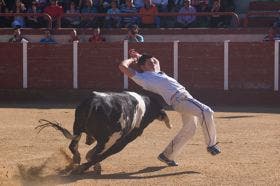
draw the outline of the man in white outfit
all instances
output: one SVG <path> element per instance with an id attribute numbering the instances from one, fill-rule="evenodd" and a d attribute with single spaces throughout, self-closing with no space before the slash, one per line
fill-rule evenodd
<path id="1" fill-rule="evenodd" d="M 219 147 L 217 146 L 216 137 L 216 132 L 212 109 L 193 98 L 185 88 L 174 79 L 168 76 L 164 73 L 160 71 L 160 65 L 158 60 L 153 56 L 145 54 L 142 55 L 134 50 L 130 50 L 130 58 L 125 60 L 120 63 L 119 68 L 122 72 L 130 78 L 137 84 L 147 90 L 155 93 L 161 95 L 167 104 L 173 107 L 173 109 L 181 114 L 183 123 L 183 127 L 165 149 L 158 157 L 159 160 L 165 163 L 169 166 L 179 166 L 174 160 L 179 153 L 183 146 L 194 134 L 197 127 L 197 119 L 202 125 L 208 152 L 213 155 L 217 155 L 221 152 Z M 130 67 L 130 65 L 136 63 L 142 71 L 141 73 Z"/>

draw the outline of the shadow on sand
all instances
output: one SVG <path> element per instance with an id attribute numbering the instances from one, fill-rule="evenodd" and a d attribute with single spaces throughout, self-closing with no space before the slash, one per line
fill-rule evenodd
<path id="1" fill-rule="evenodd" d="M 69 175 L 57 174 L 45 176 L 41 176 L 38 173 L 42 172 L 44 168 L 44 164 L 42 165 L 37 167 L 33 167 L 28 169 L 22 169 L 21 167 L 20 174 L 21 184 L 24 186 L 34 186 L 39 184 L 42 185 L 46 185 L 67 184 L 72 183 L 80 180 L 89 179 L 97 179 L 101 180 L 110 179 L 136 179 L 134 180 L 143 179 L 147 179 L 164 177 L 180 175 L 189 174 L 201 174 L 200 172 L 192 171 L 186 171 L 167 173 L 163 174 L 151 175 L 142 175 L 156 172 L 169 167 L 167 166 L 159 166 L 149 167 L 133 172 L 121 172 L 110 174 L 106 174 L 98 175 L 93 171 L 88 171 L 83 174 L 79 175 Z M 34 172 L 35 169 L 37 173 L 38 174 L 32 174 L 32 177 L 31 175 L 30 177 L 30 172 Z"/>

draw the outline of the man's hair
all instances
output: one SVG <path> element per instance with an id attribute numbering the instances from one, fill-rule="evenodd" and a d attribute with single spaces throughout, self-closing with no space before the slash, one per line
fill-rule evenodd
<path id="1" fill-rule="evenodd" d="M 137 64 L 140 66 L 145 65 L 146 60 L 151 58 L 154 56 L 145 53 L 143 54 L 142 55 L 138 60 Z"/>

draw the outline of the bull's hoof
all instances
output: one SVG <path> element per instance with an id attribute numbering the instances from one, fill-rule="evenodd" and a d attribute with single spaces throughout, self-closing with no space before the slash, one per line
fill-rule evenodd
<path id="1" fill-rule="evenodd" d="M 73 163 L 76 164 L 80 164 L 81 160 L 81 157 L 77 155 L 74 155 L 73 158 Z"/>
<path id="2" fill-rule="evenodd" d="M 84 166 L 80 165 L 76 166 L 70 173 L 72 175 L 79 175 L 84 173 L 85 171 L 86 170 Z"/>
<path id="3" fill-rule="evenodd" d="M 96 164 L 95 166 L 94 164 L 93 170 L 94 168 L 94 172 L 98 175 L 101 175 L 102 169 L 100 164 Z"/>

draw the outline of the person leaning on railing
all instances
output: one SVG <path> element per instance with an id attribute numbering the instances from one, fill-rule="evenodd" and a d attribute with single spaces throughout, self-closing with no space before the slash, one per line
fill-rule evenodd
<path id="1" fill-rule="evenodd" d="M 8 42 L 17 43 L 28 42 L 28 38 L 27 40 L 26 38 L 22 36 L 21 31 L 21 29 L 19 28 L 15 28 L 13 32 L 13 37 L 11 37 L 8 41 Z"/>
<path id="2" fill-rule="evenodd" d="M 176 26 L 179 27 L 184 27 L 182 28 L 190 27 L 194 26 L 196 18 L 196 16 L 192 15 L 181 15 L 177 16 L 177 21 Z M 184 5 L 179 11 L 179 13 L 196 13 L 196 9 L 190 4 L 190 0 L 184 0 Z"/>
<path id="3" fill-rule="evenodd" d="M 44 13 L 46 13 L 50 15 L 53 21 L 53 27 L 58 27 L 62 24 L 60 23 L 62 15 L 64 14 L 63 9 L 62 7 L 58 5 L 58 1 L 56 0 L 51 0 L 51 4 L 44 9 Z"/>

